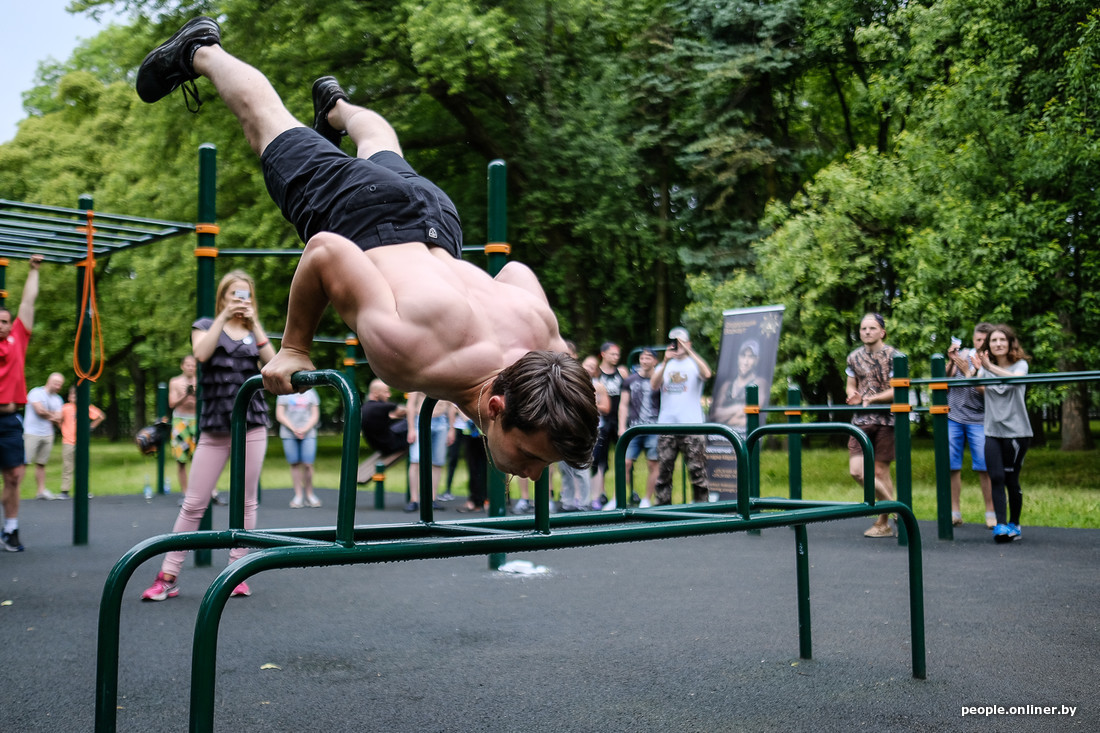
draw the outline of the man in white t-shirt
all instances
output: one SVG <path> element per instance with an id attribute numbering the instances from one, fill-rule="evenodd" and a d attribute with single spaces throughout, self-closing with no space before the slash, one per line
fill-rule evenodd
<path id="1" fill-rule="evenodd" d="M 45 385 L 33 389 L 28 392 L 24 421 L 24 446 L 27 465 L 34 464 L 38 499 L 52 500 L 58 497 L 46 489 L 45 467 L 51 453 L 55 434 L 55 427 L 60 425 L 64 401 L 60 394 L 64 384 L 64 376 L 57 372 L 50 374 Z"/>
<path id="2" fill-rule="evenodd" d="M 660 390 L 661 400 L 657 424 L 696 424 L 705 422 L 701 399 L 704 383 L 713 375 L 710 366 L 692 349 L 688 331 L 680 326 L 669 331 L 670 344 L 665 352 L 663 361 L 654 371 L 651 383 L 654 390 Z M 661 435 L 658 441 L 659 472 L 655 489 L 656 505 L 671 504 L 672 477 L 677 455 L 683 454 L 692 486 L 694 502 L 707 502 L 710 495 L 705 466 L 705 438 L 700 435 Z"/>

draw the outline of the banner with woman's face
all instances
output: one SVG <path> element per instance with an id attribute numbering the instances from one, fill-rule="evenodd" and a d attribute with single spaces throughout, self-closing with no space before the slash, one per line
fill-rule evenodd
<path id="1" fill-rule="evenodd" d="M 723 311 L 723 331 L 708 421 L 728 425 L 743 436 L 746 432 L 746 395 L 751 384 L 757 386 L 758 406 L 767 407 L 775 370 L 784 306 L 777 305 Z M 712 436 L 708 439 L 707 456 L 707 469 L 711 492 L 719 492 L 721 499 L 728 499 L 735 495 L 737 471 L 736 459 L 728 440 Z"/>

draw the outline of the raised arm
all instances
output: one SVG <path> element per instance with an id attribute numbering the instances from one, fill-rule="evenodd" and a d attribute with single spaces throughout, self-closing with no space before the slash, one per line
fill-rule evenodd
<path id="1" fill-rule="evenodd" d="M 28 332 L 33 332 L 35 309 L 35 303 L 39 290 L 39 266 L 42 261 L 42 255 L 33 255 L 28 262 L 30 267 L 24 287 L 18 312 L 16 317 L 20 319 Z"/>

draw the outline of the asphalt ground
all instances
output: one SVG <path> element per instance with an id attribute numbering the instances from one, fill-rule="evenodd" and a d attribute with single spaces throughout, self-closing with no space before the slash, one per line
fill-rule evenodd
<path id="1" fill-rule="evenodd" d="M 251 578 L 252 597 L 229 600 L 220 630 L 215 725 L 219 731 L 630 731 L 1099 731 L 1100 531 L 1025 526 L 1022 542 L 996 546 L 983 526 L 959 527 L 952 542 L 938 541 L 933 523 L 922 522 L 927 642 L 927 680 L 912 678 L 906 551 L 894 541 L 863 539 L 864 519 L 809 526 L 813 660 L 799 659 L 793 532 L 789 529 L 509 555 L 546 567 L 548 573 L 526 576 L 490 571 L 485 557 L 270 571 Z M 90 543 L 72 545 L 72 502 L 24 501 L 20 520 L 25 553 L 0 553 L 0 732 L 93 730 L 98 608 L 107 572 L 128 548 L 172 526 L 178 494 L 146 500 L 139 496 L 99 497 L 90 502 Z M 185 563 L 179 597 L 155 604 L 138 600 L 159 569 L 159 559 L 142 565 L 127 589 L 121 622 L 118 731 L 184 731 L 188 726 L 191 647 L 198 601 L 227 560 L 227 551 L 215 551 L 209 568 Z M 323 509 L 290 510 L 290 490 L 264 490 L 259 523 L 268 528 L 335 524 L 336 491 L 320 490 Z M 360 491 L 356 523 L 407 522 L 398 495 L 387 496 L 387 511 L 374 511 L 370 491 Z M 962 714 L 970 706 L 1002 706 L 1001 715 Z M 228 508 L 215 508 L 214 528 L 227 527 Z"/>

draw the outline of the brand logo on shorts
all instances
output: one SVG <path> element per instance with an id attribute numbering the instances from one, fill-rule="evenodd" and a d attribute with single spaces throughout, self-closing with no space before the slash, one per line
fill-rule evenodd
<path id="1" fill-rule="evenodd" d="M 438 233 L 435 227 L 430 227 L 428 231 L 428 237 L 434 239 L 438 239 Z"/>

